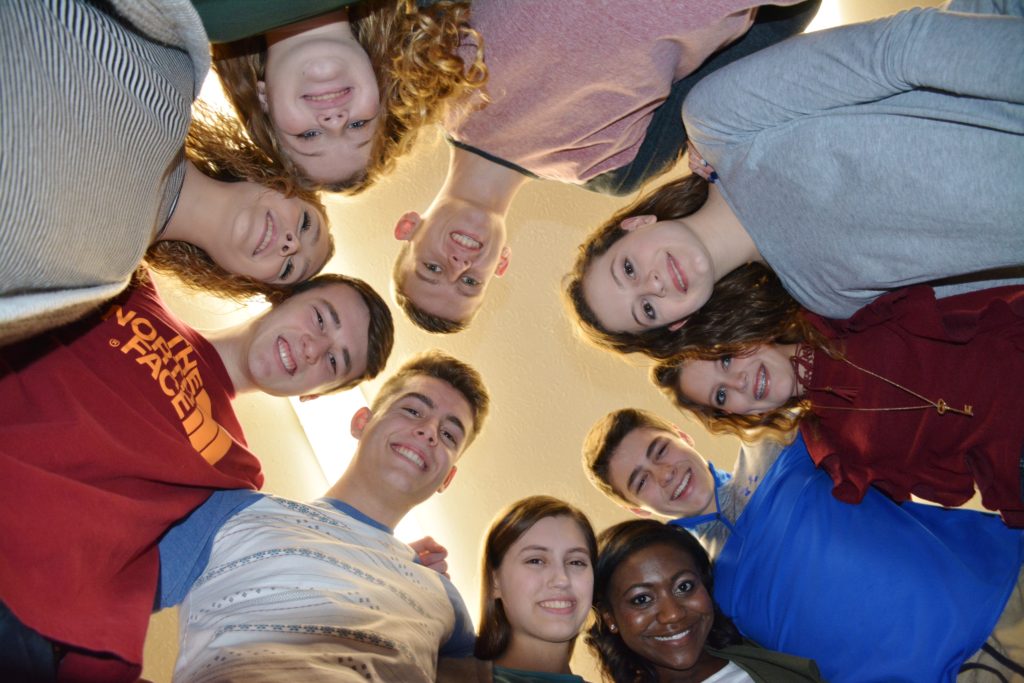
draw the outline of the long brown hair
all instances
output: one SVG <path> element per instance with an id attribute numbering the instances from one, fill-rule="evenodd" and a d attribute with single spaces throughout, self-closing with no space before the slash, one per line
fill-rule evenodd
<path id="1" fill-rule="evenodd" d="M 584 537 L 592 563 L 597 557 L 597 542 L 592 526 L 584 513 L 570 504 L 549 496 L 532 496 L 514 503 L 501 512 L 492 523 L 484 544 L 481 587 L 484 594 L 481 607 L 480 627 L 474 653 L 478 659 L 493 660 L 502 655 L 511 643 L 512 629 L 500 600 L 494 595 L 495 574 L 510 547 L 540 520 L 550 517 L 567 516 L 576 523 Z"/>
<path id="2" fill-rule="evenodd" d="M 397 158 L 410 151 L 419 129 L 439 119 L 446 105 L 483 86 L 488 75 L 483 58 L 483 39 L 469 24 L 470 10 L 468 2 L 441 1 L 421 8 L 412 0 L 365 0 L 350 8 L 350 23 L 354 36 L 369 56 L 378 84 L 381 106 L 369 164 L 362 173 L 331 183 L 321 184 L 307 177 L 295 166 L 279 144 L 272 122 L 260 103 L 256 82 L 264 80 L 267 50 L 263 36 L 213 46 L 213 66 L 221 81 L 228 98 L 243 121 L 253 141 L 271 158 L 277 167 L 292 175 L 305 187 L 355 194 L 369 188 L 376 179 L 392 169 Z M 476 45 L 476 50 L 471 62 L 466 64 L 457 52 L 460 45 Z"/>
<path id="3" fill-rule="evenodd" d="M 842 358 L 842 352 L 835 342 L 826 337 L 809 323 L 801 311 L 797 311 L 787 320 L 779 321 L 776 333 L 766 339 L 734 342 L 727 336 L 709 339 L 710 345 L 689 347 L 672 358 L 661 362 L 651 369 L 650 379 L 678 408 L 693 415 L 712 433 L 736 435 L 749 443 L 768 438 L 784 443 L 792 442 L 801 421 L 810 417 L 811 401 L 802 397 L 792 397 L 785 403 L 769 412 L 758 414 L 744 414 L 730 413 L 715 407 L 693 402 L 680 391 L 680 376 L 685 370 L 685 363 L 694 360 L 718 360 L 727 356 L 744 356 L 754 352 L 758 346 L 770 344 L 806 344 L 814 347 L 816 353 L 825 353 L 834 358 Z"/>
<path id="4" fill-rule="evenodd" d="M 185 146 L 186 158 L 207 176 L 222 182 L 252 181 L 290 197 L 296 197 L 309 204 L 318 212 L 323 226 L 329 230 L 326 208 L 316 193 L 299 185 L 288 175 L 277 170 L 266 155 L 249 140 L 237 119 L 215 111 L 200 103 L 193 105 L 193 116 Z M 167 240 L 154 243 L 148 250 L 144 262 L 147 267 L 162 274 L 173 276 L 190 288 L 241 302 L 256 295 L 269 296 L 275 292 L 287 291 L 286 287 L 263 282 L 246 276 L 231 273 L 220 266 L 202 249 L 193 244 L 178 240 Z M 334 252 L 334 237 L 328 232 L 329 246 L 328 261 Z M 231 131 L 230 135 L 222 137 L 214 131 Z"/>
<path id="5" fill-rule="evenodd" d="M 622 354 L 641 353 L 658 360 L 671 358 L 691 346 L 714 346 L 713 339 L 729 338 L 736 344 L 764 338 L 765 333 L 788 320 L 799 307 L 784 288 L 775 273 L 761 263 L 750 263 L 727 274 L 718 281 L 708 302 L 688 318 L 686 325 L 676 332 L 664 327 L 640 332 L 616 332 L 605 328 L 586 300 L 583 291 L 583 278 L 593 262 L 627 233 L 620 226 L 626 218 L 643 215 L 653 215 L 660 221 L 679 219 L 694 214 L 707 200 L 708 184 L 704 179 L 692 174 L 665 184 L 615 214 L 590 235 L 580 247 L 572 270 L 565 278 L 564 297 L 585 339 L 601 348 Z"/>

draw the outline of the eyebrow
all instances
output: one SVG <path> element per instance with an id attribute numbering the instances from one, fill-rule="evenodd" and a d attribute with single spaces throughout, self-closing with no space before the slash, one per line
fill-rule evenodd
<path id="1" fill-rule="evenodd" d="M 550 547 L 539 544 L 535 544 L 521 548 L 518 554 L 520 554 L 527 552 L 538 551 L 551 552 L 552 550 Z M 587 548 L 580 546 L 573 547 L 566 550 L 566 554 L 577 553 L 581 553 L 586 554 L 589 558 L 590 552 Z"/>
<path id="2" fill-rule="evenodd" d="M 631 473 L 627 482 L 627 490 L 634 491 L 634 482 L 641 472 L 643 468 L 642 466 L 637 466 Z M 654 449 L 658 441 L 658 437 L 653 437 L 648 446 L 645 455 L 645 460 L 650 461 Z"/>
<path id="3" fill-rule="evenodd" d="M 423 403 L 429 408 L 434 409 L 436 406 L 432 399 L 425 395 L 417 392 L 410 392 L 404 395 L 400 398 L 410 398 L 418 400 Z M 445 415 L 443 419 L 452 423 L 459 429 L 464 437 L 467 433 L 466 428 L 460 419 L 454 415 Z"/>
<path id="4" fill-rule="evenodd" d="M 324 298 L 320 298 L 321 302 L 328 312 L 329 316 L 336 327 L 340 329 L 342 326 L 339 314 L 333 304 Z M 345 369 L 345 375 L 350 374 L 352 370 L 352 364 L 350 352 L 348 347 L 342 347 L 341 353 Z"/>
<path id="5" fill-rule="evenodd" d="M 293 151 L 298 154 L 302 156 L 309 157 L 322 157 L 324 152 L 306 152 L 298 148 L 292 147 Z"/>
<path id="6" fill-rule="evenodd" d="M 427 277 L 421 273 L 418 267 L 413 271 L 418 279 L 429 284 L 435 285 L 439 284 L 439 280 Z"/>
<path id="7" fill-rule="evenodd" d="M 312 243 L 315 245 L 319 242 L 321 235 L 321 220 L 318 212 L 313 211 L 309 213 L 313 213 L 316 217 L 315 222 L 315 231 L 313 235 Z"/>
<path id="8" fill-rule="evenodd" d="M 609 271 L 612 278 L 616 285 L 621 289 L 623 286 L 618 277 L 616 271 L 616 265 L 613 257 L 613 262 L 609 265 Z"/>
<path id="9" fill-rule="evenodd" d="M 339 315 L 337 311 L 334 306 L 330 302 L 323 298 L 323 303 L 328 311 L 331 318 L 336 327 L 341 327 L 341 323 Z"/>
<path id="10" fill-rule="evenodd" d="M 617 276 L 614 258 L 612 262 L 609 266 L 609 271 L 613 280 L 619 289 L 624 289 L 623 285 Z M 630 312 L 631 316 L 638 326 L 647 327 L 638 317 L 634 308 L 631 305 Z"/>
<path id="11" fill-rule="evenodd" d="M 435 286 L 443 284 L 440 280 L 436 279 L 430 278 L 421 273 L 418 267 L 414 271 L 415 275 L 419 280 Z M 478 291 L 465 291 L 457 286 L 453 289 L 457 294 L 465 298 L 474 298 L 478 295 Z"/>

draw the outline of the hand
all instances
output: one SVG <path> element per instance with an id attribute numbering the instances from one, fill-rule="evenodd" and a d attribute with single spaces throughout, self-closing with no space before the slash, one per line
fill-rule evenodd
<path id="1" fill-rule="evenodd" d="M 448 553 L 447 549 L 443 546 L 435 541 L 432 537 L 428 536 L 409 544 L 416 552 L 420 564 L 441 574 L 450 579 L 448 572 L 448 566 L 446 560 Z"/>
<path id="2" fill-rule="evenodd" d="M 715 171 L 702 156 L 689 140 L 687 143 L 687 151 L 688 165 L 691 172 L 703 178 L 711 183 L 715 183 L 718 179 L 718 175 Z"/>

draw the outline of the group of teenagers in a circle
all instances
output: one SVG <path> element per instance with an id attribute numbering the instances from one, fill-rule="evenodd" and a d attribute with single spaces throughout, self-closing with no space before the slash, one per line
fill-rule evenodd
<path id="1" fill-rule="evenodd" d="M 1024 403 L 1018 387 L 1024 376 L 1024 1 L 968 0 L 805 34 L 821 0 L 673 2 L 326 0 L 11 0 L 0 4 L 0 483 L 0 672 L 4 680 L 131 681 L 140 676 L 146 627 L 153 609 L 180 605 L 180 648 L 174 680 L 582 682 L 569 665 L 580 633 L 608 682 L 687 681 L 1024 681 Z M 370 283 L 321 271 L 348 236 L 332 228 L 320 193 L 357 194 L 391 171 L 425 128 L 441 125 L 451 146 L 449 173 L 429 209 L 398 218 L 393 299 L 415 325 L 441 335 L 464 331 L 511 260 L 505 217 L 520 188 L 532 179 L 556 180 L 606 194 L 640 194 L 583 241 L 563 285 L 567 312 L 587 340 L 613 353 L 649 356 L 652 380 L 683 414 L 747 442 L 732 473 L 717 471 L 672 422 L 628 407 L 599 419 L 582 446 L 585 473 L 609 499 L 643 517 L 596 533 L 583 512 L 566 502 L 534 495 L 502 510 L 485 538 L 478 628 L 446 574 L 445 550 L 428 538 L 410 547 L 392 535 L 405 513 L 448 485 L 489 412 L 488 390 L 474 368 L 437 349 L 408 359 L 350 421 L 357 452 L 341 479 L 312 504 L 259 493 L 264 477 L 230 405 L 244 391 L 308 398 L 353 387 L 383 372 L 395 341 L 391 309 Z M 246 323 L 200 335 L 165 306 L 150 278 L 152 270 L 229 299 L 267 298 L 272 308 Z M 232 107 L 218 114 L 195 98 L 212 64 Z M 691 172 L 668 183 L 657 178 L 680 162 Z M 988 513 L 959 509 L 977 492 Z"/>

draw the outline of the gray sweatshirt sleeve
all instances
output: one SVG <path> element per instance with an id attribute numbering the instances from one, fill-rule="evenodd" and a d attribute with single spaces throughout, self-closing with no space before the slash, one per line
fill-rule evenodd
<path id="1" fill-rule="evenodd" d="M 798 36 L 723 68 L 696 85 L 684 105 L 684 122 L 694 142 L 722 142 L 732 136 L 744 136 L 782 125 L 795 119 L 850 105 L 881 100 L 895 94 L 925 88 L 985 99 L 1024 104 L 1024 18 L 916 9 L 884 19 Z M 953 9 L 1006 10 L 1021 14 L 1022 0 L 958 0 Z"/>

